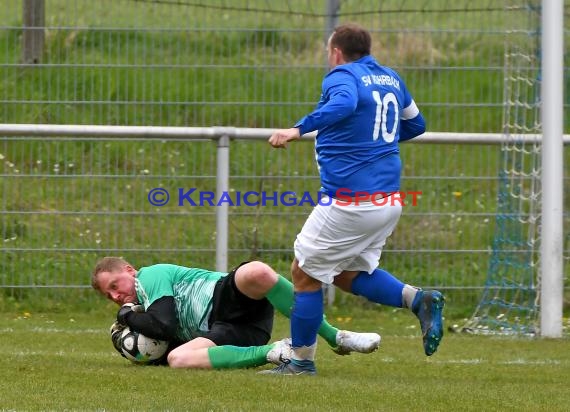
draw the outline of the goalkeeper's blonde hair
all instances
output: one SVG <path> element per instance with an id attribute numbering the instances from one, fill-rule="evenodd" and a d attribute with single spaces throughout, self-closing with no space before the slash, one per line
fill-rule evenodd
<path id="1" fill-rule="evenodd" d="M 91 278 L 91 285 L 96 291 L 101 291 L 100 286 L 98 281 L 98 277 L 99 273 L 104 272 L 113 272 L 118 271 L 122 269 L 126 266 L 133 266 L 121 257 L 117 257 L 109 256 L 101 259 L 96 265 L 93 271 Z"/>

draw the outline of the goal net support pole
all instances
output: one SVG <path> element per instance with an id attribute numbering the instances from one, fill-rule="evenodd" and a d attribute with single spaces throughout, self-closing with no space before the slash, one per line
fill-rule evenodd
<path id="1" fill-rule="evenodd" d="M 542 0 L 542 34 L 541 119 L 543 136 L 542 141 L 542 198 L 541 253 L 540 328 L 540 336 L 556 338 L 562 336 L 563 286 L 563 139 L 563 92 L 560 86 L 563 82 L 563 23 L 564 9 L 563 0 Z"/>

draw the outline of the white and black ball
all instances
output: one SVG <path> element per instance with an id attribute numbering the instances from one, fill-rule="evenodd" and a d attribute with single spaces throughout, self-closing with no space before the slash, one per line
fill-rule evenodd
<path id="1" fill-rule="evenodd" d="M 115 347 L 121 355 L 133 362 L 139 364 L 154 364 L 158 363 L 163 359 L 167 352 L 169 345 L 167 341 L 155 339 L 147 337 L 141 333 L 133 331 L 128 327 L 125 327 L 120 333 L 119 337 L 115 336 L 113 340 Z"/>

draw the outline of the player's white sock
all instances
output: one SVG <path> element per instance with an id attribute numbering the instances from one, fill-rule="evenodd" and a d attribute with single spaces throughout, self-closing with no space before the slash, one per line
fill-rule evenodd
<path id="1" fill-rule="evenodd" d="M 406 308 L 411 308 L 418 289 L 410 285 L 406 284 L 405 284 L 403 289 L 402 292 L 402 299 L 403 307 Z"/>
<path id="2" fill-rule="evenodd" d="M 316 352 L 317 343 L 316 342 L 312 345 L 308 346 L 297 347 L 292 348 L 293 350 L 291 358 L 297 360 L 307 360 L 314 361 Z"/>

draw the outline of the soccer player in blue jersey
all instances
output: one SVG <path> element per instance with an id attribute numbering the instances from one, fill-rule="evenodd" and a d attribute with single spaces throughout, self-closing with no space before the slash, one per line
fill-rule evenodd
<path id="1" fill-rule="evenodd" d="M 399 195 L 401 166 L 398 144 L 422 134 L 425 130 L 425 121 L 404 82 L 393 69 L 380 65 L 370 54 L 371 37 L 369 32 L 355 24 L 346 24 L 335 28 L 327 43 L 328 62 L 331 69 L 322 82 L 322 93 L 316 109 L 296 123 L 293 128 L 278 130 L 268 140 L 273 147 L 282 148 L 306 133 L 317 131 L 316 144 L 316 155 L 321 181 L 321 191 L 333 198 L 342 198 L 343 202 L 322 202 L 314 208 L 297 237 L 294 246 L 295 257 L 291 269 L 295 293 L 291 321 L 291 331 L 293 352 L 291 362 L 285 363 L 269 372 L 279 374 L 315 374 L 316 335 L 323 315 L 322 283 L 333 284 L 345 291 L 365 297 L 370 301 L 390 306 L 409 308 L 419 318 L 425 354 L 429 356 L 436 351 L 443 335 L 442 314 L 445 299 L 439 291 L 425 291 L 406 284 L 378 266 L 383 246 L 398 222 L 401 212 L 401 203 L 394 198 Z M 355 202 L 346 202 L 347 197 Z"/>
<path id="2" fill-rule="evenodd" d="M 229 273 L 218 272 L 169 264 L 158 264 L 136 269 L 124 259 L 117 257 L 105 257 L 98 262 L 92 274 L 92 287 L 110 300 L 120 305 L 114 330 L 121 330 L 121 324 L 146 336 L 171 342 L 173 349 L 166 355 L 169 366 L 176 368 L 212 368 L 216 369 L 254 367 L 269 363 L 280 364 L 290 359 L 290 339 L 284 339 L 273 344 L 268 344 L 273 327 L 274 307 L 285 316 L 289 316 L 293 300 L 293 285 L 263 262 L 255 261 L 245 263 Z M 335 328 L 323 318 L 319 333 L 336 353 L 344 355 L 354 352 L 369 353 L 377 349 L 380 342 L 380 336 L 375 333 L 358 333 Z M 116 347 L 121 347 L 120 342 L 114 342 Z"/>

